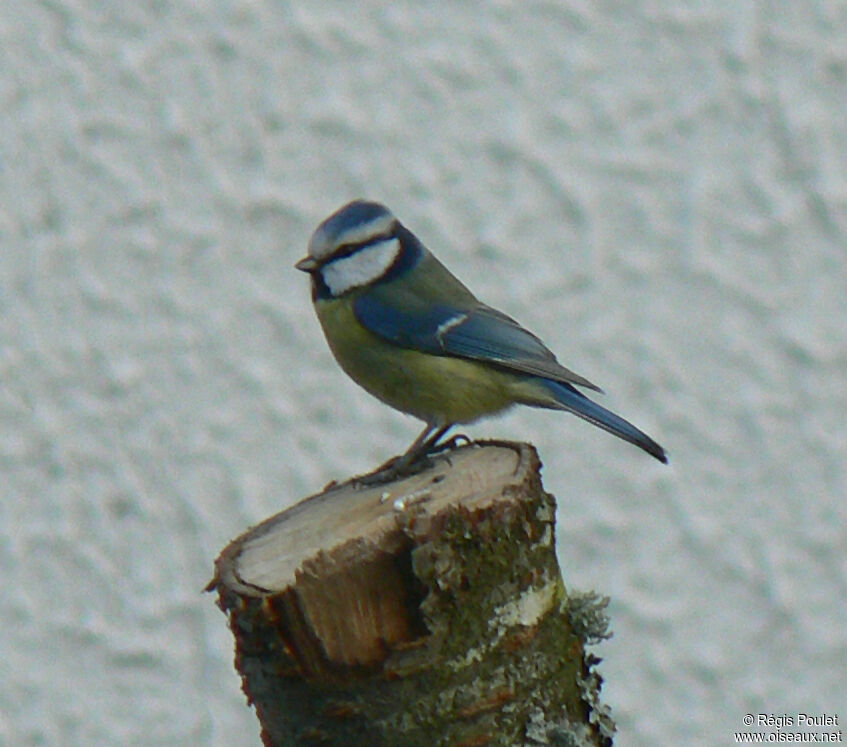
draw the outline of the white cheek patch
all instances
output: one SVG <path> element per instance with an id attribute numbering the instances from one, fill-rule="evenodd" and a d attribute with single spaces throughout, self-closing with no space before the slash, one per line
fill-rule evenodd
<path id="1" fill-rule="evenodd" d="M 321 271 L 323 279 L 333 296 L 338 296 L 354 288 L 366 285 L 380 278 L 392 265 L 401 251 L 399 239 L 393 238 L 363 248 L 348 256 L 334 260 L 326 264 Z"/>

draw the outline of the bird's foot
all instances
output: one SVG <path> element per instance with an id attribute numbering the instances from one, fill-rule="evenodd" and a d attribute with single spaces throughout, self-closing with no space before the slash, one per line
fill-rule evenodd
<path id="1" fill-rule="evenodd" d="M 465 434 L 460 433 L 453 436 L 449 439 L 440 443 L 432 443 L 427 450 L 427 455 L 433 455 L 442 453 L 446 451 L 452 451 L 460 446 L 460 442 L 464 442 L 464 445 L 468 445 L 472 443 L 472 440 Z"/>
<path id="2" fill-rule="evenodd" d="M 417 455 L 410 455 L 416 458 L 408 459 L 406 455 L 391 458 L 371 473 L 354 478 L 354 482 L 359 485 L 364 486 L 382 485 L 404 477 L 408 477 L 427 468 L 433 464 L 425 453 Z"/>
<path id="3" fill-rule="evenodd" d="M 457 448 L 463 441 L 465 445 L 471 443 L 471 439 L 462 433 L 440 443 L 436 442 L 426 442 L 415 452 L 393 457 L 370 473 L 356 478 L 355 482 L 360 485 L 367 486 L 385 484 L 402 477 L 407 477 L 425 470 L 433 465 L 432 457 Z"/>

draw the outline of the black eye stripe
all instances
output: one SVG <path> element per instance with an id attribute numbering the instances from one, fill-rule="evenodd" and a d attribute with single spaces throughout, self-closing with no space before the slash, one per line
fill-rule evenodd
<path id="1" fill-rule="evenodd" d="M 379 236 L 373 237 L 366 242 L 351 244 L 343 244 L 333 251 L 332 255 L 325 260 L 323 264 L 327 264 L 336 260 L 346 258 L 351 256 L 359 251 L 380 243 L 390 240 L 397 236 L 392 232 Z"/>

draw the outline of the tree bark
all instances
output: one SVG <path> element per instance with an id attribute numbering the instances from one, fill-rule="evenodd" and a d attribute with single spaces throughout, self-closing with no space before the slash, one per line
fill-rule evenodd
<path id="1" fill-rule="evenodd" d="M 606 600 L 592 593 L 567 595 L 556 560 L 554 532 L 555 499 L 542 489 L 538 454 L 529 444 L 493 443 L 467 445 L 435 457 L 422 473 L 370 488 L 352 481 L 329 488 L 256 526 L 230 544 L 219 556 L 210 590 L 216 589 L 235 638 L 236 662 L 248 700 L 256 706 L 265 745 L 426 745 L 610 745 L 614 726 L 599 697 L 601 679 L 593 667 L 599 660 L 584 649 L 607 635 Z"/>

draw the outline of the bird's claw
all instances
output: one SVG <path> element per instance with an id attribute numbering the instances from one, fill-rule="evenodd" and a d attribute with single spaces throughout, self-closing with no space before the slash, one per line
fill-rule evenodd
<path id="1" fill-rule="evenodd" d="M 453 436 L 449 439 L 440 443 L 435 443 L 431 445 L 427 451 L 428 455 L 440 454 L 446 451 L 451 451 L 459 447 L 460 441 L 464 441 L 464 445 L 468 445 L 472 443 L 471 439 L 465 434 L 460 433 Z"/>

